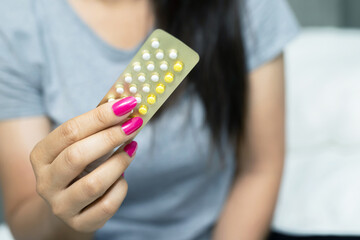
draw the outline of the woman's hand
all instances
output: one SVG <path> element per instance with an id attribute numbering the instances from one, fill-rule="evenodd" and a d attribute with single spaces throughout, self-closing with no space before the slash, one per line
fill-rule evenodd
<path id="1" fill-rule="evenodd" d="M 131 111 L 136 105 L 136 98 L 128 97 L 114 103 L 106 103 L 91 111 L 68 121 L 57 128 L 35 146 L 31 153 L 30 158 L 36 177 L 37 192 L 50 206 L 54 214 L 75 230 L 81 232 L 92 232 L 103 226 L 115 213 L 123 201 L 127 193 L 127 183 L 122 175 L 134 157 L 137 146 L 137 143 L 133 141 L 125 146 L 120 148 L 106 161 L 90 173 L 79 179 L 77 178 L 87 165 L 111 151 L 118 146 L 128 141 L 135 136 L 136 132 L 144 122 L 138 117 L 127 120 Z"/>

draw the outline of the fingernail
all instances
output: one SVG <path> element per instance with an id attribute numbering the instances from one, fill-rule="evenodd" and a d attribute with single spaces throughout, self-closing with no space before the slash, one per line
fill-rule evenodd
<path id="1" fill-rule="evenodd" d="M 143 122 L 142 118 L 140 117 L 134 117 L 122 124 L 122 128 L 125 134 L 128 135 L 129 135 L 134 132 L 142 126 Z"/>
<path id="2" fill-rule="evenodd" d="M 120 116 L 125 114 L 129 112 L 134 108 L 136 107 L 137 103 L 136 99 L 133 97 L 127 97 L 118 101 L 112 105 L 112 108 L 115 115 Z"/>
<path id="3" fill-rule="evenodd" d="M 138 145 L 136 141 L 133 141 L 131 142 L 124 147 L 124 151 L 131 157 L 133 157 L 136 151 L 137 147 L 137 145 Z"/>

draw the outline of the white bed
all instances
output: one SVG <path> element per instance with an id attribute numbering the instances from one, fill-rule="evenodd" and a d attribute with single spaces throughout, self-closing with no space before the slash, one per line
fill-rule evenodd
<path id="1" fill-rule="evenodd" d="M 3 240 L 13 240 L 13 238 L 7 226 L 5 225 L 1 225 L 0 223 L 0 239 Z"/>
<path id="2" fill-rule="evenodd" d="M 308 29 L 286 49 L 288 83 L 287 84 L 287 154 L 285 172 L 279 200 L 273 224 L 274 228 L 280 231 L 302 234 L 333 234 L 360 235 L 360 66 L 360 30 L 316 29 Z"/>

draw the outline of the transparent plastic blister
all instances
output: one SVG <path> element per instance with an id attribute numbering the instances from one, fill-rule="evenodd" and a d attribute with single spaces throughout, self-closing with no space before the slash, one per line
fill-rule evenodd
<path id="1" fill-rule="evenodd" d="M 142 126 L 143 128 L 151 118 L 171 94 L 178 86 L 195 66 L 199 60 L 199 55 L 193 50 L 178 39 L 163 30 L 157 29 L 151 34 L 123 72 L 108 92 L 101 101 L 99 105 L 125 97 L 132 96 L 136 98 L 138 103 L 130 117 L 134 117 L 138 116 L 142 118 L 144 122 Z"/>

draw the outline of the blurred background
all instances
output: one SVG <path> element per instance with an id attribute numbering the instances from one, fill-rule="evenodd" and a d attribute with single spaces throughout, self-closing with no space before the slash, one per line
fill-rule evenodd
<path id="1" fill-rule="evenodd" d="M 307 27 L 325 27 L 330 26 L 334 27 L 359 28 L 360 26 L 360 16 L 359 12 L 360 8 L 360 1 L 356 0 L 292 0 L 288 0 L 302 26 Z"/>
<path id="2" fill-rule="evenodd" d="M 360 231 L 359 227 L 360 219 L 360 193 L 359 189 L 360 177 L 360 40 L 360 0 L 288 0 L 303 28 L 302 33 L 285 49 L 287 106 L 286 113 L 287 124 L 286 129 L 287 155 L 280 193 L 272 225 L 274 230 L 281 233 L 294 236 L 314 236 L 318 235 L 327 236 L 355 236 L 360 240 Z"/>
<path id="3" fill-rule="evenodd" d="M 350 169 L 360 165 L 352 165 L 360 156 L 359 148 L 360 140 L 360 131 L 358 126 L 360 121 L 358 104 L 360 100 L 356 95 L 360 95 L 360 73 L 358 69 L 360 65 L 360 0 L 288 0 L 290 4 L 304 29 L 302 34 L 290 45 L 286 51 L 288 82 L 287 86 L 288 110 L 287 116 L 288 120 L 287 130 L 288 146 L 288 161 L 280 199 L 274 222 L 274 228 L 280 231 L 296 232 L 292 225 L 297 224 L 296 215 L 289 214 L 296 205 L 286 203 L 293 201 L 298 204 L 291 195 L 296 193 L 292 188 L 297 179 L 302 177 L 295 168 L 305 170 L 302 172 L 311 175 L 306 167 L 297 166 L 294 162 L 315 161 L 319 162 L 318 167 L 326 165 L 326 161 L 340 161 L 345 156 Z M 318 189 L 306 189 L 311 192 L 302 192 L 303 196 L 312 193 Z M 3 222 L 3 212 L 0 207 L 0 223 Z M 325 218 L 338 216 L 324 213 Z M 321 204 L 321 198 L 325 195 L 320 195 L 317 204 Z M 308 186 L 299 184 L 299 188 Z M 332 152 L 337 148 L 340 152 Z M 331 72 L 334 68 L 337 72 Z M 356 180 L 355 178 L 345 180 Z M 306 230 L 306 226 L 301 227 Z M 333 180 L 329 179 L 329 183 Z"/>

